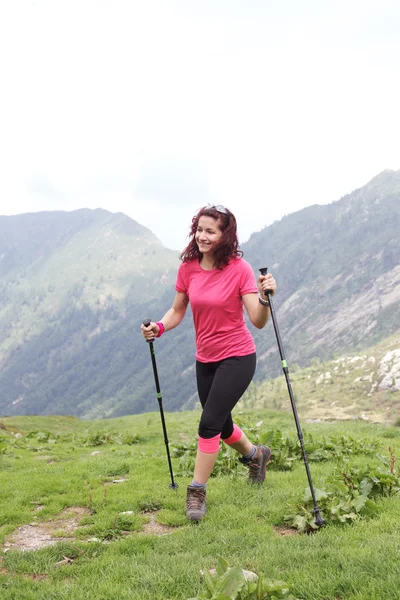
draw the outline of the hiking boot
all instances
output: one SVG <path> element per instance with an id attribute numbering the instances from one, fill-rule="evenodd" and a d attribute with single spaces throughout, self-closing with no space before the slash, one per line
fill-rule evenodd
<path id="1" fill-rule="evenodd" d="M 206 488 L 199 488 L 189 485 L 187 488 L 186 511 L 186 515 L 189 520 L 196 521 L 200 521 L 204 516 L 206 512 Z"/>
<path id="2" fill-rule="evenodd" d="M 256 451 L 254 455 L 250 461 L 246 461 L 242 458 L 239 459 L 239 461 L 249 468 L 249 475 L 248 479 L 250 483 L 261 483 L 265 480 L 266 474 L 266 466 L 269 461 L 271 457 L 271 449 L 266 446 L 256 446 Z"/>

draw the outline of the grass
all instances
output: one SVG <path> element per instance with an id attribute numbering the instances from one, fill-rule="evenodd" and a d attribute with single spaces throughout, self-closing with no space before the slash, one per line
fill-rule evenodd
<path id="1" fill-rule="evenodd" d="M 175 492 L 169 488 L 170 479 L 159 413 L 148 414 L 105 421 L 86 422 L 70 417 L 18 417 L 1 419 L 0 436 L 0 546 L 9 551 L 0 553 L 0 597 L 5 600 L 81 600 L 91 598 L 98 600 L 125 599 L 134 600 L 185 599 L 197 596 L 203 588 L 200 571 L 214 568 L 220 555 L 230 564 L 262 574 L 263 578 L 285 580 L 296 597 L 306 600 L 367 600 L 400 599 L 400 573 L 398 567 L 400 494 L 377 498 L 378 512 L 373 517 L 356 519 L 352 524 L 330 524 L 313 535 L 283 535 L 284 515 L 302 498 L 307 482 L 303 463 L 297 461 L 291 471 L 269 470 L 265 486 L 248 486 L 244 467 L 210 479 L 207 492 L 207 516 L 197 525 L 187 522 L 184 513 L 185 495 L 190 476 L 176 477 L 179 488 Z M 322 440 L 328 436 L 348 436 L 377 443 L 377 453 L 388 455 L 388 447 L 399 450 L 400 429 L 358 421 L 303 424 L 304 434 Z M 9 546 L 19 527 L 53 523 L 55 545 L 32 551 L 22 551 Z M 199 413 L 193 412 L 166 414 L 167 429 L 171 447 L 195 439 Z M 252 424 L 263 421 L 258 430 L 277 429 L 294 440 L 296 435 L 292 415 L 259 409 L 236 416 Z M 324 490 L 330 486 L 330 478 L 338 464 L 336 459 L 310 463 L 314 486 Z M 62 519 L 69 520 L 65 508 L 80 507 L 83 511 L 72 541 L 64 541 Z M 351 455 L 347 459 L 352 466 L 379 465 L 377 456 Z M 152 520 L 160 528 L 146 533 L 147 526 Z M 173 458 L 174 473 L 180 470 L 179 459 Z M 66 557 L 73 561 L 63 565 Z"/>

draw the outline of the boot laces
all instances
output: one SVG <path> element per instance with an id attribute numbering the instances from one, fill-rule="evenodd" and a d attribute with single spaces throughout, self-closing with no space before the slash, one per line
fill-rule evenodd
<path id="1" fill-rule="evenodd" d="M 201 489 L 192 489 L 188 495 L 187 502 L 187 508 L 189 509 L 193 509 L 200 508 L 203 503 L 204 503 L 205 499 L 205 491 Z"/>
<path id="2" fill-rule="evenodd" d="M 248 464 L 249 472 L 250 476 L 257 476 L 262 462 L 263 457 L 261 453 L 256 452 L 253 458 Z"/>

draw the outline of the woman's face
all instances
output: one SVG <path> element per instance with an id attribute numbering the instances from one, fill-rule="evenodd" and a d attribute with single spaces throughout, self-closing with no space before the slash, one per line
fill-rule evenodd
<path id="1" fill-rule="evenodd" d="M 222 238 L 223 233 L 218 226 L 219 220 L 209 216 L 201 216 L 199 220 L 197 230 L 195 234 L 195 239 L 201 253 L 205 254 L 212 255 L 216 247 Z"/>

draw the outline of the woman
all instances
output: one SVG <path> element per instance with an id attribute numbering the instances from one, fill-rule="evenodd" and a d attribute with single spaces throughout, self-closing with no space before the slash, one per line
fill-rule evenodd
<path id="1" fill-rule="evenodd" d="M 251 382 L 256 366 L 256 350 L 253 339 L 244 320 L 244 306 L 252 324 L 259 329 L 264 327 L 270 315 L 269 305 L 263 294 L 267 289 L 273 295 L 277 288 L 272 274 L 258 276 L 257 284 L 251 267 L 242 257 L 243 253 L 238 249 L 237 224 L 234 216 L 225 206 L 209 206 L 201 209 L 193 219 L 188 244 L 181 256 L 182 263 L 179 267 L 176 284 L 176 296 L 172 305 L 160 322 L 152 322 L 146 327 L 142 325 L 142 333 L 148 341 L 179 325 L 183 319 L 190 301 L 193 315 L 196 338 L 196 370 L 198 394 L 203 409 L 198 430 L 198 446 L 193 481 L 187 488 L 186 515 L 192 521 L 200 521 L 206 513 L 206 486 L 217 458 L 221 439 L 243 456 L 239 460 L 249 467 L 249 482 L 264 482 L 266 473 L 266 466 L 272 454 L 268 447 L 253 445 L 239 427 L 233 423 L 231 412 Z"/>

